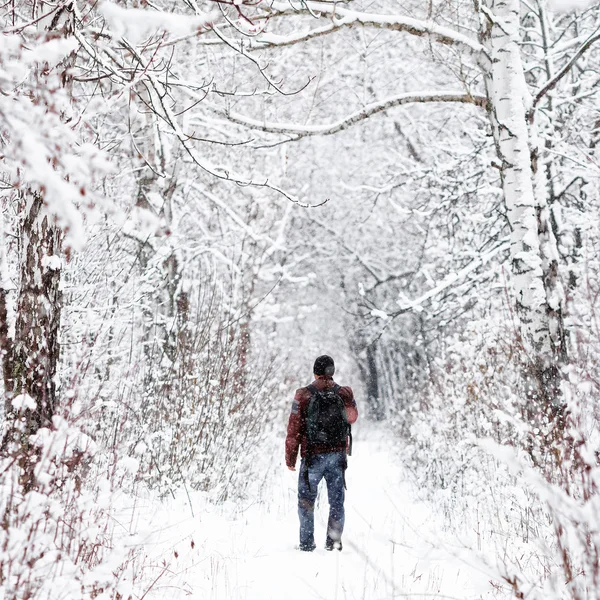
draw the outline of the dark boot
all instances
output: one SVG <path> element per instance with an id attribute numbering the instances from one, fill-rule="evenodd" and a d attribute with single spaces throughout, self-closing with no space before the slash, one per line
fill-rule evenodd
<path id="1" fill-rule="evenodd" d="M 327 536 L 326 540 L 325 549 L 328 551 L 332 551 L 335 549 L 339 551 L 342 551 L 343 546 L 342 545 L 341 539 L 339 540 L 333 540 L 331 537 Z"/>
<path id="2" fill-rule="evenodd" d="M 310 545 L 300 544 L 299 543 L 298 549 L 305 552 L 311 552 L 315 550 L 316 546 L 315 544 Z"/>

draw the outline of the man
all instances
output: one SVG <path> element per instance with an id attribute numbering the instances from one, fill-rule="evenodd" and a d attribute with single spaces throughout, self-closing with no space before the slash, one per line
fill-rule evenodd
<path id="1" fill-rule="evenodd" d="M 346 456 L 348 447 L 349 426 L 357 420 L 358 412 L 351 388 L 338 386 L 333 379 L 335 368 L 333 358 L 324 354 L 316 359 L 313 370 L 315 381 L 310 385 L 296 391 L 289 419 L 286 441 L 286 466 L 294 472 L 299 448 L 302 457 L 298 483 L 298 509 L 300 524 L 300 550 L 311 551 L 315 550 L 314 533 L 314 508 L 319 482 L 324 478 L 326 482 L 330 509 L 325 546 L 327 550 L 342 550 L 341 538 L 344 524 L 345 472 L 347 464 Z"/>

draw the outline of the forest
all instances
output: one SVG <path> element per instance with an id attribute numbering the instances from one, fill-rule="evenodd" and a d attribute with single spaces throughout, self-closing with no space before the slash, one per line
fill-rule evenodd
<path id="1" fill-rule="evenodd" d="M 0 600 L 106 600 L 455 599 L 600 600 L 600 132 L 600 1 L 567 0 L 9 0 L 0 6 L 0 355 L 2 362 L 0 417 Z M 320 488 L 315 511 L 318 550 L 310 555 L 298 552 L 297 478 L 285 468 L 284 441 L 295 392 L 313 380 L 313 361 L 323 353 L 335 357 L 335 381 L 353 388 L 359 415 L 348 460 L 344 552 L 324 553 L 319 540 L 327 519 L 327 492 Z"/>

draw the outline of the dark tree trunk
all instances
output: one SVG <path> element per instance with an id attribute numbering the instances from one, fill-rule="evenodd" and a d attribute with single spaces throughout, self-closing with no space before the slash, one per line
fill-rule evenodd
<path id="1" fill-rule="evenodd" d="M 31 447 L 29 439 L 42 427 L 50 426 L 57 408 L 56 385 L 57 368 L 59 357 L 59 333 L 62 303 L 61 280 L 61 263 L 63 232 L 48 208 L 45 188 L 35 191 L 22 181 L 16 199 L 21 220 L 19 236 L 20 244 L 17 271 L 19 280 L 14 291 L 15 300 L 14 323 L 9 322 L 7 281 L 2 282 L 0 293 L 0 337 L 5 397 L 5 424 L 0 453 L 15 457 L 22 469 L 22 485 L 26 491 L 35 486 L 34 467 L 38 457 L 38 448 Z M 74 29 L 73 3 L 68 3 L 55 11 L 50 22 L 43 26 L 46 19 L 41 18 L 37 25 L 50 39 L 70 36 Z M 55 70 L 43 65 L 32 74 L 32 90 L 40 90 L 40 97 L 35 97 L 35 91 L 31 99 L 33 103 L 46 103 L 47 111 L 55 111 L 56 107 L 44 97 L 44 90 L 52 90 L 55 83 L 46 80 L 49 72 Z M 66 89 L 72 84 L 69 69 L 74 59 L 74 52 L 61 63 L 60 84 Z M 44 3 L 32 5 L 32 18 L 40 17 Z M 28 396 L 27 402 L 14 405 L 15 400 L 18 395 Z M 9 275 L 6 260 L 3 265 L 3 279 Z"/>
<path id="2" fill-rule="evenodd" d="M 359 367 L 365 387 L 367 398 L 367 409 L 369 417 L 375 421 L 383 421 L 385 418 L 385 408 L 383 399 L 380 394 L 379 383 L 379 378 L 377 360 L 377 349 L 375 344 L 370 344 L 365 349 L 365 359 L 358 358 Z"/>
<path id="3" fill-rule="evenodd" d="M 5 394 L 5 415 L 7 426 L 2 443 L 2 451 L 25 458 L 29 455 L 29 436 L 36 433 L 39 428 L 50 425 L 56 410 L 56 378 L 59 355 L 59 332 L 62 298 L 60 287 L 60 260 L 62 237 L 60 229 L 50 222 L 46 213 L 42 197 L 36 193 L 28 193 L 22 197 L 24 216 L 22 227 L 23 252 L 20 268 L 20 285 L 17 291 L 14 339 L 9 338 L 8 314 L 5 291 L 0 292 L 0 341 L 2 345 Z M 35 408 L 18 411 L 13 407 L 13 399 L 19 394 L 26 394 L 34 400 Z"/>

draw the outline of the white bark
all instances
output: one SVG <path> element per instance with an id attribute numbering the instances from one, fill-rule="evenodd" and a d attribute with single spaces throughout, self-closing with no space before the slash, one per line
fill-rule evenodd
<path id="1" fill-rule="evenodd" d="M 505 200 L 512 232 L 511 239 L 511 262 L 518 314 L 521 322 L 521 332 L 524 345 L 536 367 L 543 371 L 555 364 L 556 358 L 565 356 L 562 310 L 564 303 L 564 294 L 558 276 L 558 270 L 556 241 L 550 226 L 545 169 L 536 167 L 540 151 L 534 125 L 529 122 L 528 115 L 533 103 L 527 88 L 519 44 L 519 0 L 488 0 L 482 11 L 482 41 L 487 44 L 491 60 L 486 76 L 490 113 L 498 153 L 502 163 L 502 176 Z"/>

